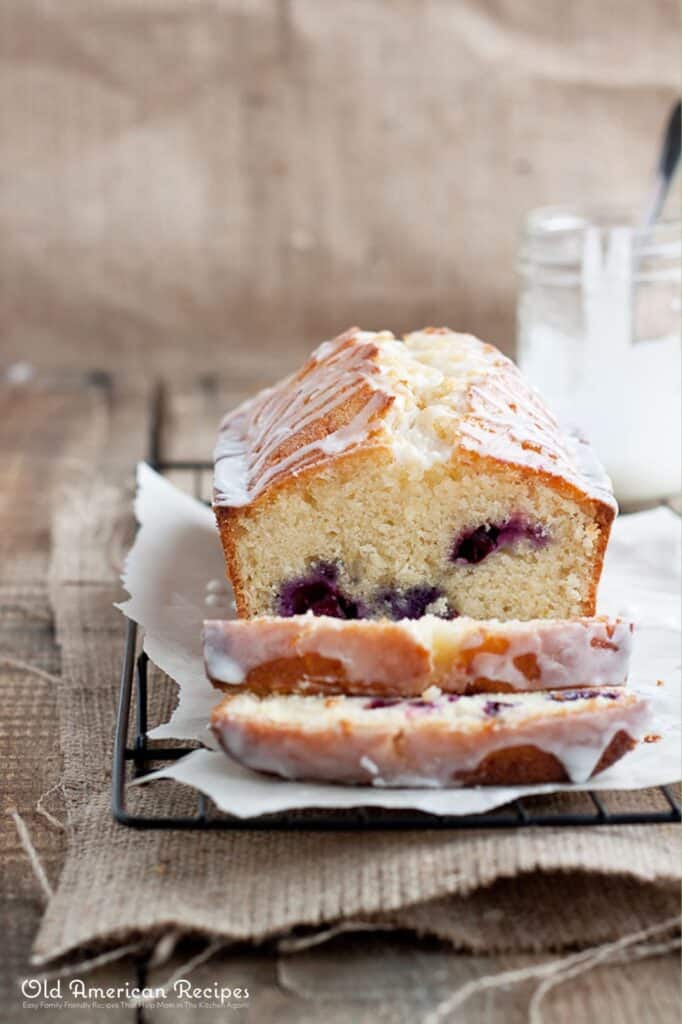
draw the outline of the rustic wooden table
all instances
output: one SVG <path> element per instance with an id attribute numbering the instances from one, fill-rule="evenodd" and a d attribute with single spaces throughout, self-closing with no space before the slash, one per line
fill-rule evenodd
<path id="1" fill-rule="evenodd" d="M 60 651 L 55 642 L 48 587 L 51 552 L 50 521 L 72 476 L 85 468 L 72 462 L 75 438 L 80 459 L 132 480 L 132 464 L 145 454 L 148 402 L 153 381 L 113 379 L 100 373 L 62 370 L 4 384 L 0 393 L 0 438 L 2 603 L 0 661 L 3 707 L 0 730 L 6 765 L 5 819 L 2 831 L 4 948 L 2 960 L 4 1020 L 24 1018 L 19 981 L 30 973 L 29 954 L 46 896 L 21 844 L 10 812 L 15 808 L 26 825 L 51 885 L 57 883 L 64 847 L 59 789 L 60 763 L 54 678 L 61 672 Z M 472 979 L 537 961 L 533 956 L 466 956 L 437 944 L 405 936 L 359 934 L 296 953 L 283 953 L 275 947 L 223 949 L 191 973 L 195 984 L 241 986 L 251 991 L 247 1010 L 145 1008 L 108 1010 L 105 1018 L 131 1021 L 238 1019 L 244 1021 L 419 1021 L 452 990 Z M 677 955 L 663 955 L 625 966 L 601 967 L 556 987 L 542 1004 L 544 1021 L 674 1022 L 679 1018 L 679 972 Z M 168 457 L 187 457 L 211 450 L 216 422 L 224 408 L 260 382 L 252 359 L 227 387 L 205 376 L 167 384 L 163 444 Z M 532 986 L 525 983 L 478 994 L 450 1020 L 512 1023 L 526 1021 Z M 139 964 L 130 957 L 93 973 L 91 984 L 112 985 L 136 981 Z M 104 656 L 115 665 L 120 652 L 123 624 L 113 616 L 111 630 L 98 638 Z M 102 540 L 117 561 L 133 532 L 130 520 Z M 164 967 L 146 972 L 150 983 L 159 983 L 193 954 L 184 948 Z M 101 1019 L 91 1010 L 72 1011 L 74 1018 Z M 266 366 L 269 379 L 278 373 L 275 356 Z"/>

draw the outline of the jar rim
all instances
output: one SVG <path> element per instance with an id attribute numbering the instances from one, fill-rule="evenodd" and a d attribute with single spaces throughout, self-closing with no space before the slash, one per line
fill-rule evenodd
<path id="1" fill-rule="evenodd" d="M 663 216 L 649 227 L 645 227 L 637 220 L 639 213 L 634 206 L 623 204 L 613 205 L 605 204 L 558 204 L 541 206 L 530 210 L 525 218 L 524 237 L 530 240 L 557 239 L 583 234 L 588 228 L 596 228 L 607 233 L 616 229 L 629 229 L 635 238 L 640 237 L 648 242 L 647 248 L 656 247 L 657 240 L 668 242 L 673 235 L 679 243 L 682 224 L 680 216 Z"/>
<path id="2" fill-rule="evenodd" d="M 583 257 L 586 233 L 594 229 L 601 234 L 606 245 L 614 232 L 629 232 L 632 246 L 637 249 L 638 263 L 637 276 L 645 278 L 651 273 L 655 274 L 662 268 L 679 268 L 682 252 L 682 225 L 679 217 L 664 217 L 647 229 L 637 222 L 633 205 L 563 204 L 542 206 L 531 210 L 526 216 L 523 236 L 520 247 L 518 268 L 522 272 L 535 268 L 548 270 L 554 275 L 574 275 L 579 272 Z"/>

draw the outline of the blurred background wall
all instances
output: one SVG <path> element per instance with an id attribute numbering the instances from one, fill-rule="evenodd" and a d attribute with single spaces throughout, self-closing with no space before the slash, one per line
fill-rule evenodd
<path id="1" fill-rule="evenodd" d="M 19 359 L 42 365 L 114 366 L 168 374 L 229 367 L 229 350 L 240 347 L 243 359 L 292 365 L 314 343 L 352 324 L 400 331 L 430 323 L 471 330 L 513 352 L 515 308 L 515 252 L 523 214 L 536 204 L 607 199 L 639 202 L 647 187 L 662 124 L 680 84 L 677 0 L 179 0 L 4 0 L 0 7 L 0 318 L 4 365 Z"/>

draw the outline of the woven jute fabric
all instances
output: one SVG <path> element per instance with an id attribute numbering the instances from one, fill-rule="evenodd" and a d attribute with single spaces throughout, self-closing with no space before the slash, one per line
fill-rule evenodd
<path id="1" fill-rule="evenodd" d="M 513 346 L 518 234 L 528 209 L 549 203 L 640 204 L 655 163 L 656 135 L 679 89 L 679 5 L 673 0 L 356 0 L 276 2 L 272 0 L 154 0 L 5 0 L 0 9 L 0 98 L 3 103 L 2 274 L 3 345 L 13 359 L 61 362 L 119 370 L 123 363 L 154 375 L 235 368 L 232 352 L 239 348 L 239 372 L 268 383 L 300 363 L 313 344 L 353 324 L 404 331 L 430 323 L 471 331 L 511 352 Z"/>
<path id="2" fill-rule="evenodd" d="M 157 937 L 170 929 L 221 936 L 228 940 L 262 941 L 300 926 L 320 926 L 346 919 L 390 923 L 450 941 L 456 946 L 477 951 L 540 950 L 604 941 L 675 915 L 679 902 L 679 851 L 675 835 L 652 836 L 647 829 L 604 829 L 594 836 L 563 830 L 530 834 L 444 834 L 436 832 L 375 834 L 280 832 L 175 834 L 125 831 L 111 823 L 106 795 L 91 801 L 74 826 L 72 846 L 57 893 L 48 908 L 34 952 L 40 961 L 95 942 L 120 943 L 144 933 Z M 173 809 L 185 813 L 192 808 L 182 797 Z M 142 802 L 150 805 L 156 798 L 149 793 Z"/>
<path id="3" fill-rule="evenodd" d="M 477 951 L 544 950 L 607 940 L 670 917 L 677 912 L 680 871 L 679 830 L 673 826 L 602 827 L 593 829 L 551 828 L 499 831 L 354 833 L 266 832 L 169 832 L 129 830 L 114 823 L 108 806 L 113 724 L 124 623 L 111 604 L 120 593 L 115 575 L 131 535 L 130 489 L 83 473 L 62 496 L 54 522 L 54 550 L 50 586 L 62 659 L 59 700 L 69 847 L 59 886 L 47 910 L 34 949 L 37 963 L 83 948 L 114 944 L 145 935 L 156 938 L 168 930 L 217 935 L 229 940 L 259 942 L 304 926 L 311 929 L 347 919 L 395 925 L 448 940 L 458 947 Z M 194 794 L 185 787 L 163 782 L 130 792 L 130 809 L 139 813 L 189 814 L 194 810 Z M 152 722 L 168 714 L 174 699 L 174 686 L 157 672 L 152 674 Z"/>

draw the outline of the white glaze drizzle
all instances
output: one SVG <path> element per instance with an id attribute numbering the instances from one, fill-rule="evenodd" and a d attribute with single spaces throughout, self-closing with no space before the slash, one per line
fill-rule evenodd
<path id="1" fill-rule="evenodd" d="M 214 714 L 213 727 L 227 752 L 249 767 L 291 778 L 316 778 L 343 781 L 352 773 L 353 781 L 380 786 L 436 787 L 457 785 L 452 776 L 473 771 L 489 754 L 512 747 L 532 745 L 556 757 L 573 783 L 586 782 L 617 732 L 623 731 L 636 740 L 641 739 L 651 720 L 647 702 L 626 690 L 613 699 L 592 696 L 565 703 L 551 701 L 542 693 L 514 697 L 515 706 L 492 720 L 482 710 L 490 696 L 462 697 L 454 706 L 443 699 L 422 715 L 407 702 L 389 707 L 367 710 L 363 698 L 284 697 L 261 700 L 245 693 L 226 700 Z M 391 739 L 398 731 L 412 738 L 412 763 L 409 769 L 402 755 L 396 755 Z M 449 726 L 447 747 L 434 756 L 434 714 L 441 729 Z M 415 743 L 419 740 L 420 726 L 424 726 L 423 749 L 419 751 L 421 765 L 414 765 Z M 335 744 L 330 735 L 342 720 L 346 724 Z M 352 765 L 359 764 L 368 774 L 359 779 Z M 249 728 L 253 722 L 259 723 L 255 733 Z"/>
<path id="2" fill-rule="evenodd" d="M 300 658 L 310 654 L 341 663 L 347 681 L 366 685 L 369 694 L 373 685 L 391 684 L 397 696 L 402 686 L 418 693 L 433 682 L 448 692 L 460 692 L 480 677 L 523 691 L 581 686 L 622 685 L 627 679 L 632 637 L 632 623 L 602 617 L 567 620 L 537 620 L 525 622 L 480 621 L 464 617 L 448 622 L 433 616 L 393 623 L 382 620 L 348 621 L 310 614 L 283 619 L 264 617 L 247 620 L 207 621 L 204 625 L 204 653 L 208 676 L 218 683 L 244 684 L 250 671 L 275 660 Z M 496 650 L 469 653 L 492 639 Z M 299 688 L 312 688 L 312 680 L 300 679 Z"/>
<path id="3" fill-rule="evenodd" d="M 465 652 L 480 646 L 492 637 L 507 640 L 507 650 L 479 651 L 469 661 L 468 672 L 470 679 L 483 678 L 505 683 L 516 690 L 555 689 L 580 686 L 623 685 L 627 679 L 632 645 L 632 623 L 598 617 L 593 619 L 553 620 L 484 624 L 471 619 L 471 633 L 462 646 Z M 523 663 L 532 661 L 537 677 L 523 671 Z"/>
<path id="4" fill-rule="evenodd" d="M 467 394 L 467 407 L 460 425 L 461 443 L 463 447 L 485 456 L 527 467 L 564 479 L 580 490 L 616 509 L 608 478 L 585 439 L 562 433 L 558 423 L 537 394 L 525 381 L 516 366 L 501 355 L 486 377 L 469 388 Z"/>
<path id="5" fill-rule="evenodd" d="M 227 416 L 222 424 L 215 452 L 214 504 L 237 507 L 249 504 L 285 473 L 295 473 L 350 449 L 365 440 L 377 415 L 387 403 L 387 396 L 378 389 L 378 369 L 372 359 L 377 351 L 375 340 L 382 336 L 353 330 L 331 342 L 323 343 L 299 372 L 272 388 L 265 390 Z M 310 429 L 362 391 L 364 386 L 370 389 L 370 398 L 350 419 L 346 419 L 338 428 L 312 440 L 290 445 L 292 439 Z"/>
<path id="6" fill-rule="evenodd" d="M 267 617 L 245 620 L 209 620 L 204 623 L 204 657 L 208 676 L 218 683 L 239 684 L 245 682 L 250 671 L 269 662 L 301 657 L 310 654 L 341 663 L 349 680 L 358 681 L 365 679 L 388 683 L 400 678 L 401 672 L 422 670 L 426 686 L 430 660 L 427 647 L 401 628 L 400 624 L 380 620 L 348 621 L 324 616 L 316 617 L 310 614 L 285 618 Z M 301 678 L 301 687 L 305 687 L 306 679 Z"/>
<path id="7" fill-rule="evenodd" d="M 567 481 L 586 494 L 615 508 L 608 479 L 584 441 L 566 437 L 537 394 L 527 385 L 514 364 L 494 348 L 470 336 L 435 328 L 413 333 L 399 343 L 390 332 L 371 333 L 353 329 L 335 340 L 323 343 L 299 372 L 255 397 L 224 418 L 215 453 L 215 505 L 246 506 L 287 475 L 297 473 L 349 451 L 373 438 L 373 443 L 390 445 L 396 458 L 418 474 L 435 461 L 447 461 L 456 456 L 458 448 L 544 472 Z M 337 412 L 343 423 L 325 433 L 324 418 Z M 359 395 L 367 395 L 364 405 L 355 409 Z"/>

